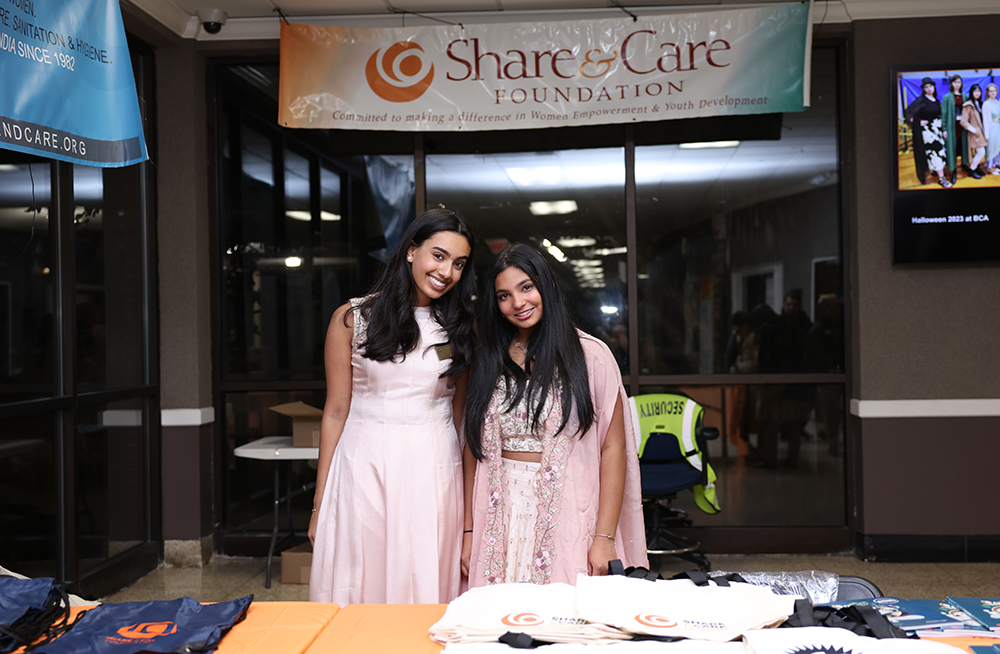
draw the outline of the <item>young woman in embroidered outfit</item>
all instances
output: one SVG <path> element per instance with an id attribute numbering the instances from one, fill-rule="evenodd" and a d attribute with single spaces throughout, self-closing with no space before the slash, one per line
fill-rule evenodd
<path id="1" fill-rule="evenodd" d="M 325 347 L 327 398 L 323 412 L 316 491 L 309 535 L 314 547 L 310 585 L 310 600 L 339 603 L 447 603 L 459 594 L 463 509 L 462 452 L 454 416 L 460 416 L 467 368 L 472 358 L 474 339 L 471 305 L 473 276 L 464 272 L 470 264 L 475 237 L 456 213 L 436 208 L 417 218 L 404 234 L 370 295 L 341 306 L 330 321 Z"/>
<path id="2" fill-rule="evenodd" d="M 607 345 L 573 327 L 552 272 L 540 254 L 528 246 L 515 244 L 502 251 L 487 271 L 477 313 L 479 344 L 470 375 L 465 413 L 466 503 L 462 562 L 471 586 L 515 581 L 575 583 L 577 574 L 606 574 L 609 560 L 621 559 L 626 566 L 647 566 L 635 440 L 630 421 L 623 418 L 627 403 L 618 366 Z"/>

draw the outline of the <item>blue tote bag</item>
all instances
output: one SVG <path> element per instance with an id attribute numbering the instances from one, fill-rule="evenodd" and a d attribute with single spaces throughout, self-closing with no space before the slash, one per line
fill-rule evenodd
<path id="1" fill-rule="evenodd" d="M 24 579 L 3 575 L 0 579 L 0 653 L 5 653 L 34 642 L 43 635 L 53 637 L 59 634 L 65 628 L 69 614 L 69 602 L 65 591 L 50 578 Z"/>
<path id="2" fill-rule="evenodd" d="M 33 650 L 38 654 L 127 654 L 142 652 L 193 654 L 213 651 L 230 628 L 244 618 L 254 596 L 250 595 L 237 600 L 212 604 L 201 604 L 189 597 L 168 601 L 132 602 L 100 605 L 84 613 L 73 625 L 70 631 L 52 642 Z"/>

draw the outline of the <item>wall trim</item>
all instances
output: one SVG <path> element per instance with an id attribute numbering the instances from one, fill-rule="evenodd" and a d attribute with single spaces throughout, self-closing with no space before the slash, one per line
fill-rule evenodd
<path id="1" fill-rule="evenodd" d="M 924 418 L 947 417 L 1000 417 L 1000 399 L 948 399 L 863 401 L 851 398 L 850 407 L 851 414 L 861 418 Z"/>
<path id="2" fill-rule="evenodd" d="M 202 408 L 180 409 L 163 409 L 161 412 L 161 426 L 165 427 L 198 426 L 215 422 L 215 411 L 214 407 L 206 407 Z"/>

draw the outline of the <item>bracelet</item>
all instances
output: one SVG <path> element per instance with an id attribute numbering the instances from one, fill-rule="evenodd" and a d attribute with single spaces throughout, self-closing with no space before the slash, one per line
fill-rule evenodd
<path id="1" fill-rule="evenodd" d="M 471 530 L 467 530 L 463 531 L 463 534 L 471 533 L 474 531 L 470 529 Z"/>
<path id="2" fill-rule="evenodd" d="M 314 508 L 310 510 L 312 511 L 310 512 L 314 513 L 318 511 L 320 509 L 316 508 Z"/>
<path id="3" fill-rule="evenodd" d="M 603 537 L 608 539 L 612 541 L 613 542 L 615 541 L 615 537 L 610 535 L 602 534 L 595 534 L 595 537 Z"/>

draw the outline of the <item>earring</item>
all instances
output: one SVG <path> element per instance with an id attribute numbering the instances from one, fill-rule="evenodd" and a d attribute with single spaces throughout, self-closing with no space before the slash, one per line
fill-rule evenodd
<path id="1" fill-rule="evenodd" d="M 413 260 L 412 255 L 408 255 L 407 257 L 407 261 L 410 262 L 414 261 Z"/>

